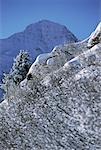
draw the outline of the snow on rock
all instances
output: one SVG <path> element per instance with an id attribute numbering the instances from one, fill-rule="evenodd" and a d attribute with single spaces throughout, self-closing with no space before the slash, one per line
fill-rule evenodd
<path id="1" fill-rule="evenodd" d="M 60 45 L 55 47 L 50 53 L 42 54 L 37 57 L 35 61 L 32 65 L 27 75 L 27 79 L 30 79 L 36 76 L 40 78 L 41 81 L 46 75 L 46 74 L 50 74 L 50 73 L 55 71 L 64 66 L 65 63 L 67 62 L 68 65 L 71 66 L 73 72 L 73 67 L 75 72 L 76 68 L 78 68 L 78 69 L 87 64 L 84 63 L 86 62 L 81 59 L 82 58 L 81 55 L 83 52 L 83 58 L 86 54 L 87 60 L 85 57 L 86 61 L 88 61 L 89 65 L 95 63 L 95 58 L 96 60 L 95 54 L 93 54 L 95 51 L 95 49 L 99 49 L 100 45 L 98 44 L 96 45 L 88 51 L 88 46 L 89 42 L 87 37 L 87 40 L 84 40 L 80 42 L 68 44 Z M 99 25 L 101 24 L 99 24 L 95 31 L 95 33 L 97 32 L 100 26 Z M 93 53 L 88 58 L 87 55 L 89 55 L 89 53 Z M 79 59 L 79 54 L 81 58 L 80 59 L 82 60 L 77 60 Z M 90 52 L 91 50 L 93 52 Z M 76 57 L 77 55 L 77 59 Z M 75 59 L 72 59 L 73 58 Z"/>
<path id="2" fill-rule="evenodd" d="M 46 54 L 41 54 L 37 57 L 35 62 L 34 63 L 35 66 L 38 62 L 41 66 L 41 64 L 45 64 L 47 60 L 48 59 L 52 57 L 52 54 L 50 53 L 44 53 Z"/>
<path id="3" fill-rule="evenodd" d="M 54 48 L 53 51 L 50 53 L 42 54 L 37 57 L 35 61 L 30 68 L 28 73 L 27 76 L 27 77 L 31 75 L 30 74 L 33 76 L 40 76 L 40 79 L 43 79 L 46 75 L 47 74 L 51 73 L 51 72 L 55 71 L 64 65 L 65 62 L 74 57 L 73 56 L 72 54 L 68 54 L 68 58 L 67 55 L 67 53 L 60 51 L 62 50 L 58 47 L 55 49 L 58 49 L 54 51 Z"/>
<path id="4" fill-rule="evenodd" d="M 92 33 L 88 42 L 88 47 L 92 47 L 97 44 L 100 43 L 101 43 L 101 22 L 100 22 L 97 27 L 95 31 Z"/>
<path id="5" fill-rule="evenodd" d="M 32 76 L 36 77 L 34 76 L 40 76 L 40 80 L 44 78 L 46 75 L 47 74 L 48 74 L 57 70 L 63 66 L 66 62 L 70 60 L 76 56 L 80 54 L 84 51 L 87 51 L 88 50 L 87 45 L 85 42 L 78 42 L 80 43 L 67 44 L 56 46 L 50 53 L 42 54 L 37 57 L 35 61 L 32 65 L 28 72 L 27 77 L 28 78 L 30 79 L 29 76 L 34 77 Z"/>
<path id="6" fill-rule="evenodd" d="M 101 150 L 101 42 L 88 49 L 85 43 L 82 42 L 77 44 L 72 44 L 56 47 L 52 52 L 45 55 L 41 55 L 36 59 L 36 63 L 34 63 L 31 72 L 30 72 L 32 76 L 28 77 L 22 82 L 23 86 L 16 89 L 11 89 L 15 91 L 14 92 L 9 99 L 6 104 L 4 102 L 0 104 L 0 145 L 1 149 L 8 150 L 12 149 L 17 150 L 69 150 Z"/>
<path id="7" fill-rule="evenodd" d="M 64 64 L 63 68 L 67 69 L 69 72 L 70 73 L 74 73 L 72 72 L 76 73 L 81 71 L 79 70 L 84 70 L 82 69 L 88 67 L 89 70 L 89 66 L 93 66 L 96 65 L 101 66 L 101 44 L 97 44 L 99 45 L 96 45 L 90 49 L 86 51 L 83 53 L 82 53 L 76 57 L 72 59 L 71 60 Z"/>
<path id="8" fill-rule="evenodd" d="M 14 98 L 8 104 L 7 108 L 3 107 L 4 103 L 0 103 L 0 123 L 1 121 L 0 128 L 1 139 L 0 147 L 3 149 L 11 149 L 9 148 L 18 149 L 26 149 L 39 150 L 37 149 L 48 150 L 52 149 L 56 150 L 60 149 L 65 150 L 69 150 L 73 149 L 82 150 L 80 149 L 90 150 L 95 149 L 93 150 L 101 149 L 101 131 L 100 127 L 101 109 L 101 66 L 100 62 L 101 58 L 101 44 L 100 46 L 91 49 L 81 54 L 77 57 L 69 61 L 60 69 L 58 69 L 52 73 L 48 74 L 40 81 L 38 76 L 28 81 L 25 90 L 18 90 Z M 89 64 L 88 57 L 95 54 L 96 60 L 94 64 Z M 78 67 L 81 63 L 83 67 Z M 23 139 L 23 144 L 21 143 Z M 77 67 L 74 66 L 77 65 Z"/>

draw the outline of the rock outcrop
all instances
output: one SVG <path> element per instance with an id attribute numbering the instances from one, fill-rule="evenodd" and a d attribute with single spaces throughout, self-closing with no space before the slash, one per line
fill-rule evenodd
<path id="1" fill-rule="evenodd" d="M 9 98 L 9 100 L 4 100 L 0 105 L 0 145 L 1 149 L 8 150 L 73 150 L 101 150 L 101 42 L 99 39 L 96 45 L 96 42 L 92 47 L 88 49 L 88 42 L 82 42 L 61 46 L 54 48 L 52 52 L 44 55 L 39 56 L 31 67 L 25 80 L 21 82 L 20 87 L 17 87 Z"/>

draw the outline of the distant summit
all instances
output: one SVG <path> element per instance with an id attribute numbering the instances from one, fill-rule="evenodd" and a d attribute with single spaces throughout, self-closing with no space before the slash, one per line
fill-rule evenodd
<path id="1" fill-rule="evenodd" d="M 33 60 L 40 54 L 42 53 L 49 52 L 57 45 L 63 44 L 66 43 L 77 42 L 77 38 L 64 26 L 54 22 L 46 20 L 43 20 L 36 23 L 34 23 L 26 27 L 24 31 L 17 33 L 16 33 L 5 39 L 1 39 L 0 42 L 0 76 L 2 76 L 2 72 L 8 72 L 12 65 L 13 59 L 18 54 L 20 50 L 27 50 L 31 56 Z"/>

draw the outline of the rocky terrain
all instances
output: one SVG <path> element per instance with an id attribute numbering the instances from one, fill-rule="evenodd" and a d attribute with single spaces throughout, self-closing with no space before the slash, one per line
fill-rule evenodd
<path id="1" fill-rule="evenodd" d="M 84 41 L 72 44 L 65 44 L 54 48 L 51 53 L 42 54 L 38 56 L 36 60 L 32 65 L 27 75 L 25 80 L 21 82 L 19 86 L 13 89 L 12 90 L 9 99 L 5 99 L 0 105 L 0 148 L 6 150 L 101 150 L 101 22 L 91 36 L 88 39 Z"/>

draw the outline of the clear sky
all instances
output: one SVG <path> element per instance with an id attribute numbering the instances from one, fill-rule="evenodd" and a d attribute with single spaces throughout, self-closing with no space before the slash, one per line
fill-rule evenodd
<path id="1" fill-rule="evenodd" d="M 14 33 L 19 32 L 24 30 L 26 26 L 30 24 L 38 21 L 44 19 L 50 20 L 67 26 L 67 28 L 71 30 L 77 37 L 77 38 L 82 39 L 86 38 L 94 29 L 101 19 L 101 0 L 0 0 L 0 38 L 5 38 L 13 34 Z"/>

